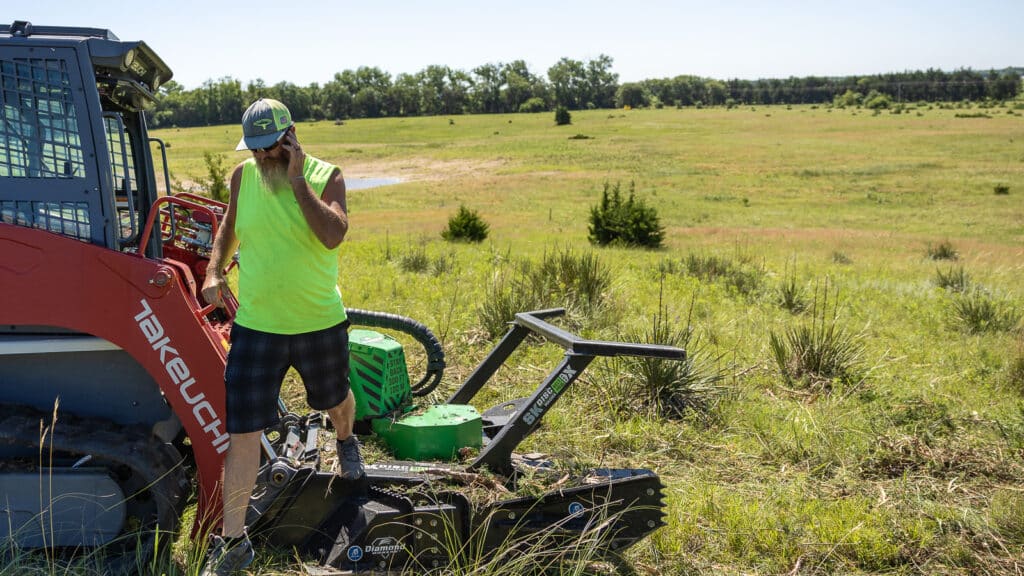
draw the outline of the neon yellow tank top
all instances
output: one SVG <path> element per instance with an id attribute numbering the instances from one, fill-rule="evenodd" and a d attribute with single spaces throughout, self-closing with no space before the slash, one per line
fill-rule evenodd
<path id="1" fill-rule="evenodd" d="M 319 241 L 306 221 L 290 187 L 271 190 L 260 175 L 254 159 L 250 158 L 244 163 L 236 210 L 235 232 L 239 242 L 239 278 L 238 291 L 239 307 L 235 321 L 249 329 L 278 334 L 297 334 L 325 329 L 344 321 L 347 317 L 338 285 L 339 247 L 328 249 Z M 319 197 L 337 166 L 307 155 L 304 168 L 305 179 Z"/>

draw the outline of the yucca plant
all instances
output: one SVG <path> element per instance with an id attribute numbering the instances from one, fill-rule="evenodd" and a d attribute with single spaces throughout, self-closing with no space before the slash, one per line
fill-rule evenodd
<path id="1" fill-rule="evenodd" d="M 807 302 L 806 291 L 803 285 L 798 284 L 794 273 L 789 273 L 780 284 L 777 290 L 776 300 L 780 307 L 794 314 L 798 314 L 807 309 Z"/>
<path id="2" fill-rule="evenodd" d="M 838 290 L 830 306 L 827 281 L 820 293 L 816 290 L 809 321 L 786 329 L 781 332 L 770 331 L 769 342 L 773 357 L 787 383 L 791 384 L 801 382 L 813 387 L 830 388 L 832 380 L 850 382 L 855 378 L 863 353 L 863 345 L 860 337 L 851 334 L 838 324 Z"/>
<path id="3" fill-rule="evenodd" d="M 569 321 L 581 325 L 600 324 L 607 321 L 609 314 L 606 305 L 612 278 L 609 268 L 592 252 L 577 254 L 569 248 L 546 253 L 539 263 L 531 260 L 521 260 L 514 264 L 511 269 L 497 272 L 487 287 L 483 301 L 478 308 L 478 316 L 484 330 L 492 339 L 502 335 L 507 331 L 507 325 L 514 317 L 515 313 L 559 306 L 567 309 Z"/>
<path id="4" fill-rule="evenodd" d="M 966 291 L 970 283 L 970 278 L 961 265 L 957 267 L 951 267 L 944 271 L 941 269 L 936 269 L 936 274 L 933 283 L 939 287 L 954 292 L 962 293 Z"/>
<path id="5" fill-rule="evenodd" d="M 627 341 L 680 347 L 687 351 L 687 358 L 681 361 L 652 358 L 625 357 L 612 369 L 622 377 L 613 405 L 624 408 L 637 404 L 663 418 L 678 418 L 692 414 L 706 414 L 719 398 L 722 390 L 720 383 L 725 377 L 721 353 L 716 353 L 697 335 L 692 323 L 693 299 L 685 323 L 672 316 L 659 296 L 659 309 L 648 325 L 628 332 L 623 339 Z"/>
<path id="6" fill-rule="evenodd" d="M 1002 300 L 998 300 L 986 291 L 981 289 L 974 289 L 954 297 L 950 303 L 949 312 L 949 321 L 952 326 L 966 333 L 973 334 L 1008 331 L 1014 328 L 1020 320 L 1020 312 L 1009 302 Z"/>
<path id="7" fill-rule="evenodd" d="M 959 255 L 952 243 L 947 240 L 943 240 L 937 244 L 929 244 L 927 251 L 928 257 L 933 260 L 949 260 L 954 261 L 958 259 Z"/>
<path id="8" fill-rule="evenodd" d="M 402 254 L 399 258 L 399 267 L 403 272 L 426 273 L 430 266 L 430 260 L 423 245 L 412 248 L 409 252 Z"/>

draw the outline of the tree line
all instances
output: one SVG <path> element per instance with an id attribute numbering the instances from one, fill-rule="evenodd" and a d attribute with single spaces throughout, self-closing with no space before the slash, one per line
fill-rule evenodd
<path id="1" fill-rule="evenodd" d="M 621 107 L 828 103 L 849 92 L 865 95 L 873 92 L 887 95 L 895 102 L 1005 100 L 1014 98 L 1021 92 L 1021 75 L 1018 68 L 984 73 L 966 69 L 949 72 L 934 70 L 834 78 L 820 77 L 725 81 L 694 76 L 681 76 L 620 84 L 618 74 L 612 71 L 613 59 L 605 54 L 586 62 L 563 57 L 543 75 L 532 73 L 524 61 L 480 65 L 468 72 L 436 64 L 414 74 L 401 73 L 394 77 L 375 66 L 337 72 L 329 82 L 302 87 L 286 81 L 268 86 L 260 79 L 243 86 L 239 80 L 229 77 L 209 81 L 190 91 L 172 80 L 160 89 L 157 106 L 148 114 L 153 127 L 214 125 L 237 123 L 247 104 L 260 97 L 274 98 L 286 102 L 296 120 L 338 120 L 364 118 L 491 113 L 542 112 L 561 107 L 571 110 L 616 108 Z"/>

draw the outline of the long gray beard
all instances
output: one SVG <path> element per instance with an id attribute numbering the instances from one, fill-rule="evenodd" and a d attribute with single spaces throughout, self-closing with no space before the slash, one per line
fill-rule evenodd
<path id="1" fill-rule="evenodd" d="M 268 188 L 275 191 L 284 188 L 288 187 L 288 178 L 287 174 L 288 162 L 286 158 L 282 161 L 271 159 L 267 159 L 261 162 L 257 159 L 257 166 L 261 177 Z"/>

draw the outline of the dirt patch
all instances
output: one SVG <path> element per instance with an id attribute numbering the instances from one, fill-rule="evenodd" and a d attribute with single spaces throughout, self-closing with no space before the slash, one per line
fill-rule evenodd
<path id="1" fill-rule="evenodd" d="M 397 178 L 404 182 L 413 181 L 447 181 L 489 175 L 506 164 L 504 160 L 440 160 L 425 158 L 406 158 L 399 160 L 382 160 L 367 162 L 340 162 L 345 177 L 353 178 Z"/>

